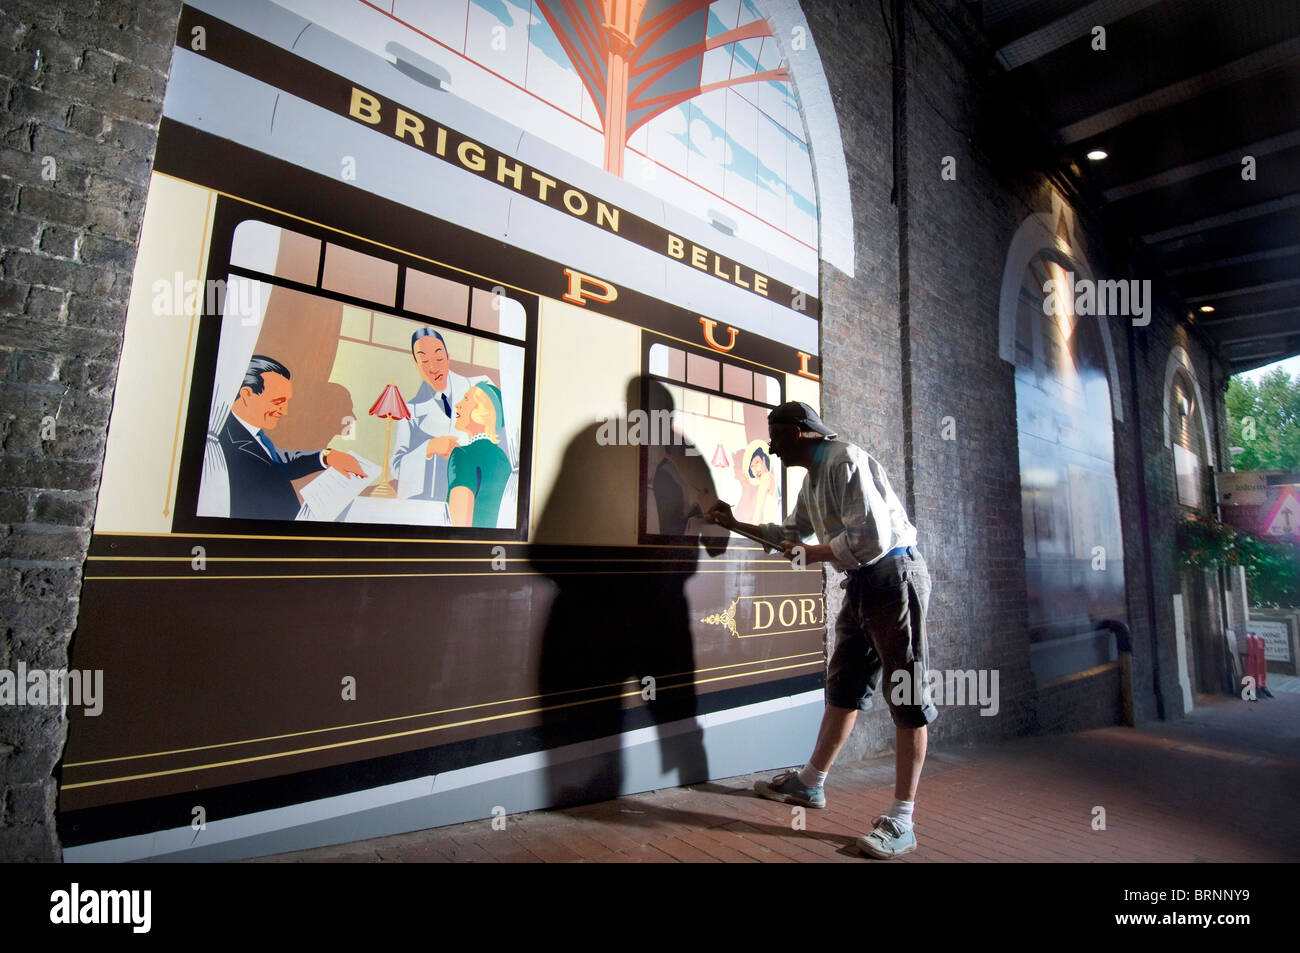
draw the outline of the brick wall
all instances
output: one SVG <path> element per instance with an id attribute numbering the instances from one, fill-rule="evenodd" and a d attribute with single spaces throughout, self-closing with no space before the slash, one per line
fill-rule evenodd
<path id="1" fill-rule="evenodd" d="M 983 717 L 975 707 L 945 708 L 933 734 L 936 743 L 1022 734 L 1035 728 L 1034 685 L 1030 668 L 1013 367 L 999 359 L 999 304 L 1004 262 L 1013 234 L 1040 199 L 1041 179 L 1006 182 L 985 148 L 978 120 L 987 95 L 979 70 L 971 67 L 953 44 L 964 38 L 963 23 L 937 8 L 913 3 L 903 33 L 908 44 L 908 118 L 910 309 L 913 395 L 915 518 L 923 529 L 922 546 L 933 569 L 935 592 L 931 613 L 933 667 L 943 669 L 998 669 L 1001 704 L 997 717 Z M 941 176 L 946 156 L 955 161 L 955 180 Z"/>
<path id="2" fill-rule="evenodd" d="M 825 3 L 803 3 L 803 8 L 820 54 L 839 120 L 850 187 L 856 241 L 854 278 L 831 266 L 822 264 L 823 317 L 821 331 L 823 416 L 844 438 L 864 447 L 882 462 L 901 496 L 905 488 L 903 405 L 898 376 L 901 347 L 898 318 L 898 212 L 889 199 L 892 173 L 892 111 L 889 43 L 875 9 Z M 842 757 L 849 760 L 893 745 L 892 725 L 883 711 L 862 718 Z M 827 581 L 827 612 L 831 620 L 841 607 L 842 595 L 837 578 Z M 828 652 L 833 649 L 833 631 L 828 638 Z"/>
<path id="3" fill-rule="evenodd" d="M 823 399 L 828 421 L 879 457 L 909 505 L 935 586 L 928 619 L 932 668 L 998 668 L 1001 708 L 998 717 L 981 717 L 975 707 L 945 708 L 931 733 L 935 743 L 949 743 L 1026 733 L 1036 728 L 1036 691 L 1029 668 L 1013 371 L 998 358 L 998 306 L 1003 263 L 1012 234 L 1040 196 L 1018 193 L 997 178 L 974 141 L 981 94 L 977 78 L 946 34 L 913 10 L 903 34 L 907 75 L 903 141 L 905 234 L 900 234 L 900 209 L 891 203 L 893 114 L 891 44 L 878 9 L 864 6 L 850 17 L 832 3 L 803 3 L 839 110 L 858 236 L 856 281 L 826 274 L 823 285 Z M 884 710 L 862 717 L 841 758 L 847 759 L 892 748 L 893 726 Z M 943 157 L 956 159 L 956 181 L 940 179 Z M 900 249 L 907 255 L 900 285 Z"/>
<path id="4" fill-rule="evenodd" d="M 0 668 L 66 666 L 99 477 L 133 265 L 179 2 L 136 4 L 106 0 L 57 5 L 39 0 L 6 0 L 0 15 L 0 70 L 6 116 L 0 131 L 0 549 L 0 617 L 4 618 Z M 57 709 L 0 708 L 0 858 L 8 860 L 58 859 L 59 850 L 52 820 L 56 789 L 53 774 L 65 740 L 66 722 Z"/>
<path id="5" fill-rule="evenodd" d="M 1041 694 L 1038 709 L 1038 727 L 1043 733 L 1078 731 L 1123 723 L 1121 671 L 1117 662 L 1102 667 L 1059 679 Z"/>

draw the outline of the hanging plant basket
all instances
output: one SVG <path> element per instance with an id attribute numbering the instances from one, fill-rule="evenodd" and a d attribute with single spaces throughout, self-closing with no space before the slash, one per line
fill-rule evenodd
<path id="1" fill-rule="evenodd" d="M 1210 569 L 1222 566 L 1240 564 L 1239 533 L 1233 527 L 1207 516 L 1196 516 L 1180 520 L 1177 531 L 1177 540 L 1180 565 L 1189 568 Z"/>
<path id="2" fill-rule="evenodd" d="M 1252 603 L 1261 606 L 1300 606 L 1300 544 L 1262 539 L 1207 516 L 1195 516 L 1180 521 L 1177 530 L 1179 564 L 1186 568 L 1211 569 L 1223 566 L 1240 565 L 1246 567 Z"/>

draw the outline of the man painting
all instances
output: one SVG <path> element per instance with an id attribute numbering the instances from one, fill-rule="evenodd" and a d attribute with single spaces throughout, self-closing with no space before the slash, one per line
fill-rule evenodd
<path id="1" fill-rule="evenodd" d="M 910 702 L 896 697 L 896 674 L 919 687 L 926 672 L 925 618 L 931 587 L 927 566 L 916 549 L 917 534 L 880 464 L 861 448 L 838 439 L 809 405 L 792 400 L 769 413 L 770 451 L 786 465 L 808 469 L 794 509 L 784 524 L 753 525 L 736 520 L 729 505 L 720 501 L 709 513 L 714 522 L 765 540 L 769 547 L 809 563 L 825 562 L 844 572 L 845 601 L 836 623 L 836 643 L 826 679 L 826 707 L 812 757 L 801 770 L 789 771 L 754 787 L 765 798 L 816 808 L 825 808 L 824 781 L 838 752 L 849 737 L 859 711 L 869 710 L 884 675 L 886 700 L 896 729 L 895 799 L 889 809 L 874 819 L 872 831 L 856 840 L 860 851 L 881 859 L 894 857 L 916 849 L 912 820 L 915 797 L 926 752 L 928 724 L 937 718 L 937 708 L 923 691 L 912 692 Z M 815 534 L 819 543 L 807 546 L 801 541 Z"/>

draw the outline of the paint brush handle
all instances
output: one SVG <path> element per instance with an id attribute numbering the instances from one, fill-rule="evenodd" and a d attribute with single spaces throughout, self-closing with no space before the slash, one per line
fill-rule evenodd
<path id="1" fill-rule="evenodd" d="M 773 544 L 759 536 L 747 532 L 737 527 L 733 527 L 728 531 L 735 533 L 760 544 L 765 547 L 769 547 Z"/>
<path id="2" fill-rule="evenodd" d="M 770 542 L 757 535 L 748 532 L 738 527 L 731 527 L 728 531 L 763 545 L 765 548 L 773 546 Z M 687 514 L 688 519 L 696 515 L 707 518 L 703 512 L 702 508 L 696 503 Z M 714 522 L 712 525 L 721 525 Z"/>

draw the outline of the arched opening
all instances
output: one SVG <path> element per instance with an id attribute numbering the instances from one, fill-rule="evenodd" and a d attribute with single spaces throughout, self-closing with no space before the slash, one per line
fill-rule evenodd
<path id="1" fill-rule="evenodd" d="M 1171 455 L 1167 461 L 1172 482 L 1171 494 L 1178 504 L 1183 517 L 1195 517 L 1209 511 L 1214 487 L 1210 484 L 1211 444 L 1202 393 L 1194 367 L 1185 349 L 1175 345 L 1167 361 L 1163 397 L 1163 423 L 1165 444 Z M 1222 672 L 1218 662 L 1223 638 L 1220 624 L 1222 592 L 1214 570 L 1185 567 L 1180 570 L 1179 588 L 1182 608 L 1182 625 L 1175 633 L 1179 680 L 1184 686 L 1184 702 L 1189 708 L 1193 692 L 1217 693 Z"/>
<path id="2" fill-rule="evenodd" d="M 1124 559 L 1115 471 L 1112 394 L 1114 365 L 1102 319 L 1076 315 L 1072 295 L 1052 294 L 1052 289 L 1064 289 L 1085 267 L 1062 241 L 1031 252 L 1018 277 L 1013 311 L 1003 313 L 1014 363 L 1031 667 L 1039 681 L 1048 681 L 1092 668 L 1116 658 L 1113 636 L 1103 622 L 1125 619 Z"/>
<path id="3" fill-rule="evenodd" d="M 1203 395 L 1194 367 L 1185 349 L 1176 345 L 1171 351 L 1166 367 L 1163 392 L 1163 432 L 1165 445 L 1171 449 L 1178 503 L 1201 511 L 1207 506 L 1211 489 L 1206 486 L 1206 467 L 1211 465 L 1210 451 L 1211 443 Z"/>
<path id="4" fill-rule="evenodd" d="M 1201 433 L 1202 409 L 1196 395 L 1194 383 L 1186 372 L 1180 369 L 1174 376 L 1168 397 L 1172 410 L 1170 421 L 1172 433 L 1171 449 L 1173 457 L 1177 499 L 1180 504 L 1199 511 L 1204 509 L 1207 496 L 1204 484 L 1204 470 L 1207 460 L 1207 447 Z"/>

